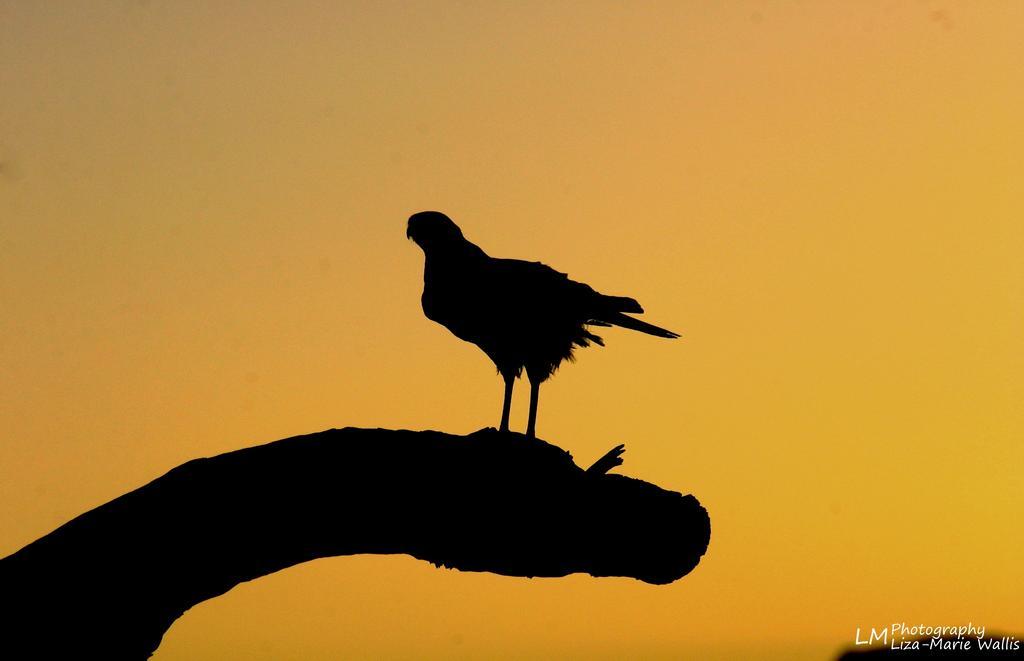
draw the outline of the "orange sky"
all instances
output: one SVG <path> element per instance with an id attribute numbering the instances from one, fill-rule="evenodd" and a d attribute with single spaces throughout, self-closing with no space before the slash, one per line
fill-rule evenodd
<path id="1" fill-rule="evenodd" d="M 483 354 L 423 317 L 419 304 L 423 255 L 403 236 L 409 212 L 442 209 L 491 255 L 540 259 L 608 293 L 636 296 L 656 323 L 684 333 L 675 344 L 623 331 L 605 332 L 608 348 L 586 350 L 542 389 L 538 433 L 588 464 L 617 442 L 628 444 L 624 472 L 699 497 L 713 517 L 712 545 L 702 565 L 675 585 L 657 587 L 625 579 L 526 580 L 442 570 L 401 556 L 319 560 L 246 585 L 188 612 L 170 631 L 154 660 L 507 657 L 824 658 L 853 640 L 855 629 L 906 621 L 1020 630 L 1024 497 L 1024 197 L 1024 41 L 1024 4 L 1013 2 L 737 3 L 384 3 L 152 2 L 130 3 L 0 3 L 0 553 L 6 555 L 71 518 L 192 458 L 329 427 L 374 426 L 467 432 L 499 422 L 501 382 Z M 519 386 L 512 425 L 525 428 L 527 388 Z"/>

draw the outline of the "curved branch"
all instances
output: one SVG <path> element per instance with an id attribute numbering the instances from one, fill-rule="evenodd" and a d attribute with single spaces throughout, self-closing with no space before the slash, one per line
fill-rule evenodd
<path id="1" fill-rule="evenodd" d="M 567 452 L 541 441 L 488 429 L 464 437 L 440 433 L 345 428 L 296 437 L 189 462 L 146 485 L 82 515 L 0 562 L 0 587 L 9 615 L 0 619 L 4 646 L 26 644 L 42 657 L 145 659 L 155 650 L 168 627 L 191 606 L 224 593 L 238 584 L 314 558 L 364 553 L 407 554 L 445 567 L 518 576 L 561 576 L 580 571 L 596 576 L 627 576 L 651 583 L 669 583 L 692 571 L 705 551 L 710 539 L 710 520 L 696 499 L 634 479 L 602 473 L 621 460 L 614 449 L 587 472 L 576 466 Z"/>

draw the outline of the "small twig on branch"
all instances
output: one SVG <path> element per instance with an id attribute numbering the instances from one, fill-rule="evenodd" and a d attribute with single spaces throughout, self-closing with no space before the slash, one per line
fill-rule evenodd
<path id="1" fill-rule="evenodd" d="M 610 450 L 588 468 L 586 472 L 590 474 L 604 474 L 613 468 L 623 464 L 622 456 L 624 452 L 624 444 L 620 444 Z"/>

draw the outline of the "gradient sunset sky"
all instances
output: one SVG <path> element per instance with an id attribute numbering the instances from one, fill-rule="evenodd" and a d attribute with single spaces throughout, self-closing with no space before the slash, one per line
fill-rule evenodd
<path id="1" fill-rule="evenodd" d="M 616 329 L 603 333 L 608 348 L 584 350 L 541 389 L 538 433 L 587 465 L 620 441 L 628 447 L 622 472 L 698 497 L 711 513 L 710 551 L 693 573 L 670 587 L 584 576 L 530 580 L 443 570 L 401 555 L 318 560 L 239 587 L 190 611 L 170 629 L 154 660 L 397 658 L 828 658 L 865 629 L 902 621 L 1020 631 L 1024 496 L 1024 2 L 880 2 L 40 2 L 0 0 L 0 555 L 7 555 L 81 513 L 147 482 L 188 459 L 332 427 L 363 426 L 468 432 L 498 423 L 502 383 L 483 353 L 422 316 L 422 252 L 405 238 L 405 220 L 415 210 L 442 209 L 491 255 L 541 260 L 607 293 L 636 296 L 652 322 L 683 333 L 674 343 Z M 524 430 L 528 388 L 518 386 L 512 428 Z"/>

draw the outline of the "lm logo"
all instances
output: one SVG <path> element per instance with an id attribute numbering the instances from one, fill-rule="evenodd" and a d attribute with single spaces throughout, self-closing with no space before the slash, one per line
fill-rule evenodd
<path id="1" fill-rule="evenodd" d="M 881 641 L 884 646 L 888 641 L 888 629 L 884 628 L 880 631 L 873 628 L 871 629 L 870 634 L 867 640 L 863 640 L 861 637 L 861 629 L 858 627 L 856 631 L 855 645 L 870 645 L 877 641 Z"/>

